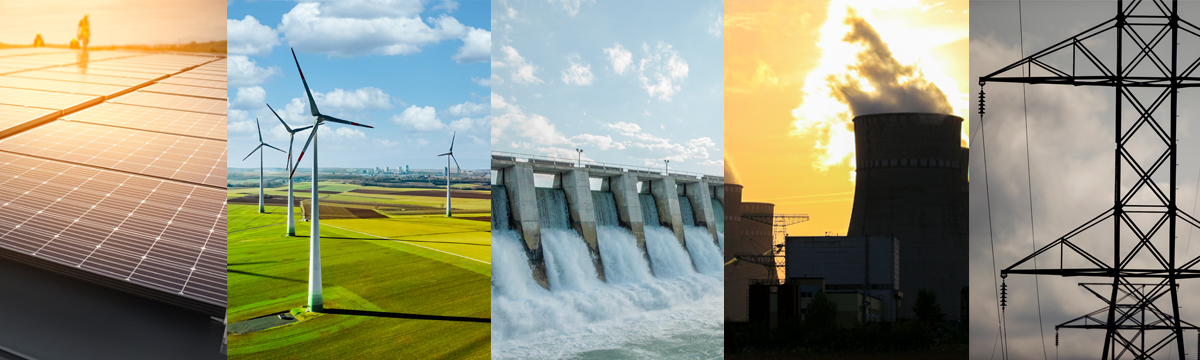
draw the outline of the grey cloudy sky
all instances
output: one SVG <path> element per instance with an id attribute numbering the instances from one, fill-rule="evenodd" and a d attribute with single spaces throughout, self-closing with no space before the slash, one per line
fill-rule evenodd
<path id="1" fill-rule="evenodd" d="M 990 82 L 985 88 L 987 99 L 985 138 L 973 133 L 971 160 L 971 291 L 970 308 L 971 358 L 997 358 L 997 290 L 998 272 L 1113 206 L 1114 90 L 1110 88 L 1045 85 L 1025 85 L 1029 144 L 1028 163 L 1026 159 L 1026 119 L 1022 104 L 1022 85 Z M 1023 31 L 1020 27 L 1017 1 L 972 1 L 970 73 L 973 80 L 1021 59 L 1021 33 L 1027 56 L 1115 16 L 1116 1 L 1022 1 Z M 1054 326 L 1102 307 L 1103 303 L 1078 285 L 1082 282 L 1106 282 L 1106 278 L 1038 277 L 1036 288 L 1033 275 L 1008 276 L 1007 334 L 1010 359 L 1058 358 L 1063 359 L 1096 358 L 1103 343 L 1103 330 L 1061 330 L 1061 347 L 1054 348 Z M 1179 121 L 1179 156 L 1177 204 L 1183 211 L 1193 213 L 1200 162 L 1200 144 L 1195 129 L 1200 123 L 1200 92 L 1189 90 L 1180 92 Z M 1112 263 L 1112 223 L 1111 219 L 1071 240 L 1107 263 Z M 1127 145 L 1142 164 L 1151 164 L 1166 146 L 1147 132 Z M 1184 281 L 1180 287 L 1181 317 L 1194 323 L 1200 320 L 1200 307 L 1187 305 L 1200 297 L 1200 281 Z M 1194 233 L 1180 221 L 1178 234 L 1180 262 L 1200 255 L 1200 230 Z M 1111 62 L 1115 54 L 1115 38 L 1111 32 L 1087 45 L 1100 57 Z M 1200 40 L 1190 39 L 1180 45 L 1191 50 L 1181 53 L 1180 64 L 1189 64 L 1200 52 Z M 1180 2 L 1182 17 L 1200 22 L 1200 2 Z M 1040 268 L 1060 266 L 1058 249 L 1037 258 Z M 1184 333 L 1186 348 L 1191 357 L 1197 352 L 1194 333 Z M 1065 267 L 1085 267 L 1081 260 L 1066 253 Z M 1169 188 L 1166 168 L 1154 179 L 1165 190 Z M 1127 104 L 1123 109 L 1125 127 L 1136 117 Z M 1167 238 L 1165 231 L 1152 240 L 1165 252 Z M 1123 170 L 1125 188 L 1136 180 L 1127 166 Z M 975 108 L 970 117 L 972 131 L 977 131 L 980 118 Z M 979 84 L 972 84 L 972 104 L 978 101 Z M 1133 267 L 1150 267 L 1146 259 L 1136 259 Z M 1069 52 L 1057 65 L 1069 68 Z M 1154 113 L 1165 121 L 1169 114 L 1164 111 Z M 1133 245 L 1126 239 L 1123 250 Z M 1157 357 L 1166 357 L 1167 349 Z"/>

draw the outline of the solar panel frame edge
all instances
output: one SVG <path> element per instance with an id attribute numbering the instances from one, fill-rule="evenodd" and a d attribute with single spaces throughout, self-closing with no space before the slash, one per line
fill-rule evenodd
<path id="1" fill-rule="evenodd" d="M 80 280 L 135 295 L 169 304 L 205 314 L 213 317 L 224 318 L 226 310 L 226 305 L 206 301 L 202 299 L 156 289 L 128 281 L 122 280 L 77 267 L 64 264 L 51 260 L 28 255 L 0 246 L 0 259 L 8 260 L 71 278 Z"/>

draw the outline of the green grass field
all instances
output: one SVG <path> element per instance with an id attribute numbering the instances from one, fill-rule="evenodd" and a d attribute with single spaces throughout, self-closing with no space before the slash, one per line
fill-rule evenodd
<path id="1" fill-rule="evenodd" d="M 408 215 L 377 219 L 321 220 L 323 284 L 326 309 L 369 311 L 374 315 L 321 314 L 301 322 L 247 334 L 229 335 L 229 359 L 312 359 L 345 358 L 347 353 L 359 358 L 490 358 L 490 324 L 451 320 L 417 320 L 395 316 L 422 315 L 490 319 L 490 223 L 431 215 Z M 257 206 L 232 204 L 228 208 L 228 292 L 229 322 L 236 322 L 305 306 L 307 288 L 309 223 L 297 220 L 297 237 L 285 237 L 286 206 L 267 206 L 267 214 L 257 214 Z M 321 190 L 348 191 L 358 186 L 342 185 L 330 190 L 328 185 Z M 257 193 L 257 189 L 237 189 L 233 193 Z"/>

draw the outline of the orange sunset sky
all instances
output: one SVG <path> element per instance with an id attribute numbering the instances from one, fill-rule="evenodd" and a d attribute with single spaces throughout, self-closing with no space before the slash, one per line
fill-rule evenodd
<path id="1" fill-rule="evenodd" d="M 728 0 L 725 7 L 725 133 L 727 181 L 744 184 L 743 201 L 776 203 L 775 213 L 807 213 L 811 221 L 789 227 L 789 235 L 824 235 L 827 231 L 845 235 L 853 204 L 853 135 L 848 108 L 822 90 L 823 79 L 831 75 L 857 76 L 846 67 L 855 64 L 860 46 L 842 41 L 849 28 L 844 22 L 846 14 L 855 14 L 871 25 L 901 64 L 917 66 L 926 81 L 934 84 L 945 93 L 956 115 L 966 119 L 970 104 L 968 70 L 969 1 L 794 1 Z M 831 14 L 838 20 L 827 22 Z"/>

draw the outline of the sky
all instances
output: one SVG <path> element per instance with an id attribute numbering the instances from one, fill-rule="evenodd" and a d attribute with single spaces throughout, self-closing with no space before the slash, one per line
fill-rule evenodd
<path id="1" fill-rule="evenodd" d="M 776 214 L 810 214 L 810 221 L 789 227 L 790 235 L 846 234 L 852 209 L 854 186 L 852 117 L 858 115 L 883 111 L 932 111 L 967 116 L 968 3 L 958 1 L 727 1 L 725 23 L 726 180 L 743 184 L 743 202 L 774 202 Z M 912 68 L 910 75 L 889 73 L 892 83 L 905 76 L 924 79 L 925 88 L 914 86 L 920 81 L 890 85 L 886 75 L 876 79 L 854 78 L 879 90 L 865 99 L 838 101 L 827 77 L 861 74 L 847 67 L 864 65 L 855 60 L 867 49 L 864 42 L 848 42 L 847 7 L 854 9 L 854 16 L 872 28 L 891 53 L 893 69 Z M 876 109 L 864 105 L 887 103 L 889 94 L 928 93 L 929 83 L 943 91 L 935 106 L 886 106 Z"/>
<path id="2" fill-rule="evenodd" d="M 373 129 L 330 123 L 323 125 L 318 141 L 320 167 L 400 167 L 408 164 L 413 169 L 443 169 L 446 160 L 436 155 L 447 152 L 454 135 L 454 154 L 463 169 L 488 169 L 490 109 L 486 106 L 489 90 L 491 47 L 490 3 L 484 1 L 352 0 L 331 2 L 237 1 L 229 3 L 227 24 L 229 36 L 229 106 L 228 127 L 231 168 L 257 168 L 257 159 L 240 160 L 258 145 L 254 120 L 260 119 L 265 142 L 287 151 L 289 135 L 264 103 L 268 103 L 294 128 L 312 124 L 307 97 L 289 47 L 294 49 L 321 112 L 335 117 L 370 125 Z M 265 161 L 268 167 L 284 167 L 286 154 L 269 149 Z M 307 130 L 296 135 L 293 153 L 298 154 L 309 134 Z M 299 168 L 312 167 L 307 155 Z"/>
<path id="3" fill-rule="evenodd" d="M 216 19 L 223 17 L 226 10 L 223 2 L 206 0 L 41 0 L 37 1 L 0 1 L 0 39 L 0 43 L 13 44 L 32 44 L 37 34 L 41 33 L 46 44 L 67 45 L 77 34 L 78 24 L 85 14 L 90 14 L 91 35 L 88 46 L 124 45 L 153 45 L 226 40 L 225 29 Z"/>
<path id="4" fill-rule="evenodd" d="M 1026 85 L 1024 101 L 1020 84 L 989 83 L 984 87 L 987 103 L 983 129 L 974 137 L 971 155 L 970 341 L 972 358 L 991 358 L 998 342 L 997 273 L 1113 206 L 1114 94 L 1112 88 Z M 1022 36 L 1027 55 L 1061 41 L 1115 16 L 1116 2 L 1081 1 L 1031 2 L 1018 3 L 1011 1 L 973 1 L 970 45 L 972 105 L 978 100 L 978 78 L 1022 59 Z M 1005 280 L 1008 287 L 1006 317 L 1009 357 L 1026 359 L 1055 358 L 1066 359 L 1097 359 L 1103 342 L 1104 331 L 1061 329 L 1061 346 L 1054 347 L 1054 326 L 1102 307 L 1104 303 L 1077 285 L 1082 282 L 1104 282 L 1107 278 L 1063 278 L 1063 277 L 1012 275 Z M 1200 104 L 1186 100 L 1197 95 L 1196 90 L 1181 91 L 1178 128 L 1179 154 L 1177 203 L 1182 210 L 1195 215 L 1200 153 L 1195 130 Z M 1107 263 L 1112 263 L 1112 221 L 1106 221 L 1071 240 Z M 1146 165 L 1166 148 L 1146 133 L 1128 143 L 1131 153 Z M 1179 260 L 1200 256 L 1200 232 L 1179 223 Z M 1088 46 L 1111 67 L 1115 53 L 1115 36 L 1096 37 Z M 1191 49 L 1181 55 L 1181 63 L 1189 63 L 1200 54 L 1200 40 L 1180 32 L 1181 44 Z M 1179 2 L 1182 17 L 1194 23 L 1200 18 L 1200 2 Z M 1182 281 L 1180 299 L 1194 299 L 1200 296 L 1200 282 Z M 1040 268 L 1060 266 L 1058 249 L 1038 257 Z M 1180 314 L 1185 321 L 1200 321 L 1200 309 L 1185 302 Z M 1067 251 L 1061 263 L 1067 267 L 1085 267 L 1081 260 Z M 1184 333 L 1185 343 L 1190 359 L 1196 350 L 1194 333 Z M 1123 169 L 1125 188 L 1135 180 L 1128 166 Z M 1127 128 L 1133 115 L 1126 103 L 1123 113 Z M 1166 234 L 1155 237 L 1155 243 L 1165 250 Z M 1153 178 L 1166 190 L 1169 186 L 1165 175 Z M 1054 63 L 1069 68 L 1068 54 Z M 1134 266 L 1149 267 L 1144 259 L 1135 259 Z M 970 119 L 974 125 L 980 121 L 973 108 Z M 1156 358 L 1164 358 L 1168 352 L 1164 350 Z M 1148 203 L 1144 197 L 1134 203 Z M 1159 303 L 1166 311 L 1168 302 Z"/>
<path id="5" fill-rule="evenodd" d="M 693 1 L 687 6 L 663 2 L 560 0 L 498 0 L 493 3 L 492 12 L 496 38 L 492 48 L 492 150 L 576 159 L 576 148 L 584 150 L 582 159 L 621 165 L 662 167 L 667 159 L 671 169 L 716 175 L 722 174 L 724 154 L 722 84 L 723 50 L 722 1 Z"/>

